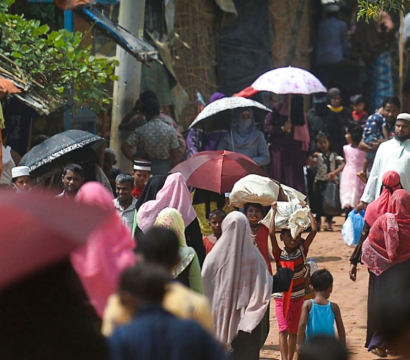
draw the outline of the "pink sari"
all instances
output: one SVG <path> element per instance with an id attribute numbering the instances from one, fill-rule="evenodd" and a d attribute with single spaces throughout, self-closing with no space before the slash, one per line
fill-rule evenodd
<path id="1" fill-rule="evenodd" d="M 362 253 L 362 261 L 369 269 L 373 273 L 378 276 L 391 267 L 406 260 L 410 259 L 410 194 L 405 190 L 398 190 L 393 193 L 388 209 L 388 212 L 377 219 L 371 228 L 369 235 L 363 244 Z"/>

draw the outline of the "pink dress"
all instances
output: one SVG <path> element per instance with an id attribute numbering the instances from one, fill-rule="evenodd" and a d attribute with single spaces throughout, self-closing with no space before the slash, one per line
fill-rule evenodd
<path id="1" fill-rule="evenodd" d="M 345 158 L 345 162 L 346 164 L 341 176 L 340 191 L 340 197 L 342 209 L 343 208 L 355 207 L 359 202 L 364 190 L 366 184 L 357 177 L 357 173 L 362 170 L 366 154 L 362 151 L 357 148 L 354 148 L 350 145 L 346 145 L 343 147 Z"/>

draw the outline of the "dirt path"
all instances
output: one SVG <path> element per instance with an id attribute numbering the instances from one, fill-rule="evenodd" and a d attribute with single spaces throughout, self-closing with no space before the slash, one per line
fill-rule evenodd
<path id="1" fill-rule="evenodd" d="M 309 253 L 309 257 L 314 257 L 320 268 L 327 268 L 332 274 L 334 278 L 334 288 L 330 300 L 336 302 L 340 307 L 346 331 L 348 347 L 352 355 L 350 360 L 364 360 L 377 359 L 377 357 L 367 352 L 364 346 L 366 331 L 366 317 L 368 276 L 365 267 L 359 266 L 358 270 L 358 278 L 355 284 L 350 280 L 348 274 L 350 264 L 348 260 L 353 250 L 344 244 L 340 231 L 344 219 L 341 217 L 337 217 L 333 232 L 319 232 L 312 245 Z M 271 306 L 271 328 L 269 336 L 261 353 L 261 359 L 280 359 L 280 355 L 278 343 L 278 333 L 274 307 L 274 302 L 272 299 Z"/>

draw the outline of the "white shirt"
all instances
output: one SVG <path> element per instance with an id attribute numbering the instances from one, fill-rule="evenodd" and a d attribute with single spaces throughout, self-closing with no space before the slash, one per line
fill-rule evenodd
<path id="1" fill-rule="evenodd" d="M 137 201 L 138 200 L 133 197 L 133 199 L 131 205 L 125 209 L 122 208 L 119 203 L 118 198 L 117 198 L 113 200 L 114 204 L 115 207 L 120 215 L 123 222 L 131 231 L 133 230 L 134 218 L 136 209 L 135 208 Z"/>
<path id="2" fill-rule="evenodd" d="M 382 184 L 382 178 L 384 173 L 391 170 L 395 171 L 400 175 L 402 187 L 410 193 L 410 138 L 402 143 L 394 138 L 381 144 L 378 149 L 370 175 L 363 194 L 361 198 L 361 201 L 368 203 L 374 200 L 380 195 L 380 191 Z"/>
<path id="3" fill-rule="evenodd" d="M 11 154 L 11 149 L 9 146 L 5 147 L 2 144 L 2 154 L 3 170 L 1 176 L 1 185 L 10 185 L 12 182 L 12 169 L 16 166 Z"/>

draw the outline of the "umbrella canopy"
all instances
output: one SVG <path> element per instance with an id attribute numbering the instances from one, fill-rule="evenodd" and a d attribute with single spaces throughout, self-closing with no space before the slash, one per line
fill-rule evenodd
<path id="1" fill-rule="evenodd" d="M 275 69 L 267 72 L 262 75 L 249 87 L 243 90 L 234 96 L 243 96 L 248 97 L 260 91 L 267 91 L 279 94 L 301 94 L 306 95 L 321 92 L 326 92 L 327 90 L 319 80 L 314 75 L 307 71 L 299 68 L 289 66 Z"/>
<path id="2" fill-rule="evenodd" d="M 230 192 L 237 181 L 247 175 L 251 174 L 255 174 L 263 176 L 268 176 L 253 160 L 245 155 L 228 151 L 205 151 L 197 154 L 173 168 L 170 173 L 180 172 L 185 178 L 188 186 L 211 191 L 218 193 L 223 193 Z"/>
<path id="3" fill-rule="evenodd" d="M 225 130 L 229 130 L 232 116 L 232 110 L 240 108 L 252 108 L 256 121 L 264 121 L 266 114 L 272 111 L 268 108 L 259 102 L 240 97 L 226 97 L 215 101 L 206 106 L 203 111 L 201 111 L 189 127 L 190 128 L 198 128 L 202 129 L 206 132 Z"/>
<path id="4" fill-rule="evenodd" d="M 47 194 L 33 192 L 23 195 L 8 191 L 2 191 L 0 198 L 0 214 L 2 234 L 0 238 L 0 289 L 13 282 L 33 272 L 67 258 L 71 251 L 77 247 L 85 245 L 88 236 L 98 225 L 103 223 L 112 213 L 101 208 L 88 206 L 72 201 L 53 197 Z"/>
<path id="5" fill-rule="evenodd" d="M 52 174 L 54 169 L 64 166 L 69 160 L 69 156 L 79 149 L 88 149 L 96 155 L 95 151 L 103 144 L 104 144 L 106 140 L 94 134 L 80 130 L 67 130 L 67 131 L 57 134 L 46 140 L 42 143 L 32 148 L 29 152 L 24 155 L 19 164 L 21 166 L 28 166 L 30 169 L 30 177 L 35 178 L 45 174 Z"/>

